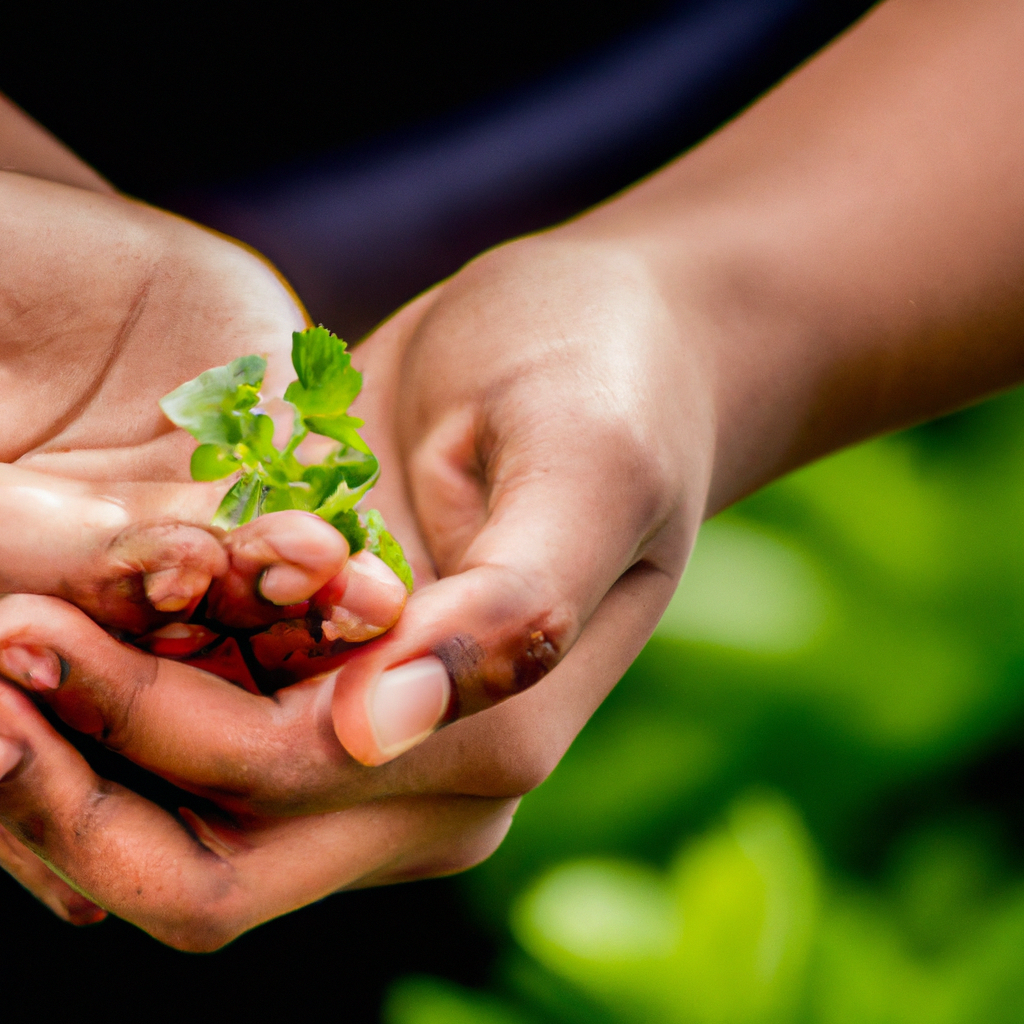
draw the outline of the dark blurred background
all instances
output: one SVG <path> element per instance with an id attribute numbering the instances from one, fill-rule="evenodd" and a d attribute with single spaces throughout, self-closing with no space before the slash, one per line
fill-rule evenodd
<path id="1" fill-rule="evenodd" d="M 626 186 L 703 137 L 829 39 L 869 5 L 864 0 L 817 3 L 804 0 L 634 0 L 629 4 L 586 4 L 573 0 L 355 4 L 296 1 L 265 15 L 246 5 L 208 3 L 80 5 L 68 8 L 36 3 L 13 13 L 0 41 L 0 87 L 125 191 L 202 220 L 261 249 L 290 277 L 314 317 L 353 340 L 404 302 L 496 242 L 557 222 Z"/>
<path id="2" fill-rule="evenodd" d="M 4 998 L 58 1014 L 93 1007 L 155 1019 L 277 1019 L 323 1008 L 344 1020 L 406 1024 L 869 1022 L 1024 1022 L 1024 869 L 1021 796 L 1024 779 L 1024 530 L 1024 402 L 1016 393 L 923 428 L 847 452 L 778 483 L 710 524 L 658 633 L 550 780 L 525 801 L 503 850 L 463 878 L 337 896 L 259 929 L 213 957 L 177 955 L 116 920 L 79 933 L 57 922 L 10 881 L 2 882 Z M 526 0 L 517 4 L 291 4 L 268 17 L 240 4 L 33 6 L 7 15 L 0 43 L 0 87 L 125 191 L 199 219 L 261 248 L 292 278 L 314 317 L 352 339 L 487 246 L 574 215 L 698 142 L 860 15 L 867 3 L 748 0 L 637 1 L 628 6 Z"/>

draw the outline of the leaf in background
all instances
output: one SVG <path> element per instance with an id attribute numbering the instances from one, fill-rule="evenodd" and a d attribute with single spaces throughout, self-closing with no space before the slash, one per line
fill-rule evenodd
<path id="1" fill-rule="evenodd" d="M 238 444 L 249 431 L 252 417 L 250 410 L 257 404 L 267 362 L 262 356 L 251 355 L 238 358 L 227 365 L 206 371 L 173 391 L 160 400 L 160 406 L 167 417 L 178 426 L 186 430 L 203 443 Z"/>

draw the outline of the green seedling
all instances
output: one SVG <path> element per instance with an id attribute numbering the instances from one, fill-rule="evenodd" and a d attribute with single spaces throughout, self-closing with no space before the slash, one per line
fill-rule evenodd
<path id="1" fill-rule="evenodd" d="M 267 362 L 262 356 L 249 355 L 203 373 L 162 398 L 159 405 L 170 420 L 193 435 L 201 443 L 191 458 L 191 475 L 196 481 L 212 481 L 239 474 L 216 512 L 213 524 L 229 530 L 268 512 L 294 509 L 309 511 L 325 519 L 344 535 L 352 553 L 366 549 L 383 560 L 412 591 L 412 573 L 400 545 L 387 530 L 378 510 L 358 511 L 356 506 L 378 480 L 380 465 L 357 431 L 364 423 L 347 412 L 362 387 L 362 375 L 352 367 L 346 343 L 321 326 L 293 333 L 292 362 L 298 378 L 289 385 L 283 399 L 294 409 L 292 432 L 282 451 L 274 446 L 275 422 L 258 407 Z M 300 444 L 311 432 L 339 443 L 319 464 L 305 465 L 295 456 Z"/>

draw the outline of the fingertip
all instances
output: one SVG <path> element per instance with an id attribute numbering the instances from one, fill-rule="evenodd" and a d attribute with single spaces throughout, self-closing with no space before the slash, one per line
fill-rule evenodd
<path id="1" fill-rule="evenodd" d="M 232 568 L 218 589 L 231 594 L 235 603 L 258 597 L 278 607 L 290 607 L 307 601 L 344 567 L 349 551 L 347 541 L 333 526 L 311 513 L 288 510 L 268 514 L 235 530 L 225 541 Z"/>
<path id="2" fill-rule="evenodd" d="M 384 633 L 398 621 L 404 609 L 408 594 L 405 586 L 395 573 L 378 557 L 364 550 L 350 557 L 341 573 L 318 592 L 313 601 L 314 608 L 322 615 L 324 636 L 331 640 L 341 639 L 350 642 L 363 642 Z"/>
<path id="3" fill-rule="evenodd" d="M 236 549 L 242 544 L 264 544 L 282 561 L 324 572 L 330 569 L 332 573 L 340 570 L 349 554 L 348 544 L 344 536 L 330 524 L 315 514 L 297 510 L 287 510 L 267 514 L 240 528 L 231 535 L 230 544 Z"/>
<path id="4" fill-rule="evenodd" d="M 185 566 L 177 566 L 145 574 L 143 578 L 143 586 L 148 600 L 155 610 L 165 613 L 174 613 L 192 609 L 207 591 L 212 581 L 212 575 L 204 569 Z"/>
<path id="5" fill-rule="evenodd" d="M 264 571 L 259 578 L 257 585 L 258 592 L 264 599 L 277 606 L 285 607 L 299 604 L 309 599 L 321 584 L 320 574 L 313 576 L 304 568 L 286 563 L 280 563 L 271 566 Z"/>
<path id="6" fill-rule="evenodd" d="M 444 664 L 435 656 L 427 655 L 387 669 L 360 683 L 344 679 L 344 668 L 338 672 L 332 706 L 332 719 L 338 739 L 353 758 L 366 766 L 380 766 L 425 741 L 445 721 L 452 696 L 451 680 Z"/>
<path id="7" fill-rule="evenodd" d="M 0 782 L 4 781 L 10 775 L 14 772 L 23 759 L 24 751 L 21 745 L 13 740 L 5 737 L 0 737 Z"/>
<path id="8" fill-rule="evenodd" d="M 99 923 L 108 917 L 108 912 L 81 894 L 72 892 L 64 904 L 64 908 L 69 922 L 77 927 L 83 927 Z"/>

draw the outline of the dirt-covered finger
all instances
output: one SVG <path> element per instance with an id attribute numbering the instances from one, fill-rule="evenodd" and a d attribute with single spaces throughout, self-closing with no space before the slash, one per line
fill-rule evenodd
<path id="1" fill-rule="evenodd" d="M 364 642 L 385 632 L 397 622 L 404 608 L 408 595 L 405 585 L 382 560 L 365 549 L 350 557 L 341 572 L 317 592 L 312 601 L 312 607 L 322 620 L 321 628 L 325 638 L 332 641 L 339 639 L 354 643 Z"/>
<path id="2" fill-rule="evenodd" d="M 418 743 L 444 722 L 479 712 L 531 687 L 552 669 L 578 633 L 578 625 L 568 604 L 545 600 L 542 590 L 503 566 L 484 566 L 435 583 L 414 595 L 393 632 L 351 656 L 337 672 L 332 713 L 335 732 L 352 757 L 366 765 L 380 765 Z"/>
<path id="3" fill-rule="evenodd" d="M 114 639 L 77 609 L 57 599 L 17 594 L 0 600 L 0 672 L 47 702 L 65 723 L 185 789 L 237 810 L 298 813 L 338 806 L 338 786 L 358 768 L 340 745 L 330 724 L 330 679 L 316 679 L 287 688 L 274 698 L 255 695 L 188 664 L 160 659 Z"/>
<path id="4" fill-rule="evenodd" d="M 296 615 L 306 609 L 300 607 L 342 571 L 349 553 L 348 545 L 343 535 L 321 518 L 310 513 L 291 510 L 268 514 L 234 530 L 225 537 L 225 547 L 230 563 L 229 571 L 210 589 L 207 608 L 210 616 L 228 625 L 245 628 L 256 627 Z"/>
<path id="5" fill-rule="evenodd" d="M 94 583 L 77 586 L 74 601 L 99 621 L 138 633 L 157 620 L 153 612 L 189 614 L 197 605 L 213 580 L 228 571 L 228 560 L 219 538 L 207 529 L 178 521 L 153 521 L 133 524 L 120 532 L 106 549 L 98 555 Z"/>
<path id="6" fill-rule="evenodd" d="M 239 921 L 247 921 L 251 896 L 239 882 L 238 873 L 230 862 L 201 842 L 184 822 L 122 787 L 96 776 L 80 753 L 58 735 L 24 695 L 0 683 L 0 735 L 20 752 L 18 762 L 0 779 L 0 824 L 95 905 L 124 917 L 167 943 L 189 949 L 215 948 L 240 930 Z"/>

